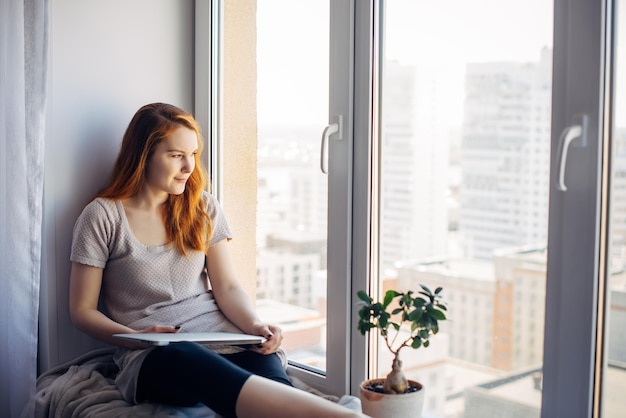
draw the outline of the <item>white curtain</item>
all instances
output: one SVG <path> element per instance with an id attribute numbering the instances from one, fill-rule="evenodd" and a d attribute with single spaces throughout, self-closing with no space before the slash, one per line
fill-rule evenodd
<path id="1" fill-rule="evenodd" d="M 48 0 L 0 0 L 0 302 L 0 417 L 19 417 L 30 396 L 34 394 L 37 371 L 37 344 L 42 227 L 44 123 L 45 118 L 48 27 Z"/>

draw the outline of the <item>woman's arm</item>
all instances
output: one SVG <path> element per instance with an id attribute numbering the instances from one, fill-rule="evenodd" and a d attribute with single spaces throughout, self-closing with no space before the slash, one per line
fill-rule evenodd
<path id="1" fill-rule="evenodd" d="M 279 327 L 264 323 L 258 316 L 250 298 L 236 277 L 226 238 L 207 250 L 207 270 L 214 296 L 221 310 L 230 321 L 246 333 L 254 335 L 260 335 L 268 339 L 261 348 L 254 350 L 265 354 L 273 353 L 279 348 L 282 341 L 282 333 Z"/>
<path id="2" fill-rule="evenodd" d="M 98 310 L 98 303 L 102 282 L 103 269 L 74 262 L 71 267 L 69 294 L 69 308 L 71 320 L 77 328 L 95 338 L 110 344 L 124 346 L 130 348 L 143 348 L 148 346 L 142 344 L 129 342 L 111 337 L 117 333 L 162 332 L 178 332 L 173 326 L 155 326 L 139 331 L 127 327 L 112 320 Z"/>

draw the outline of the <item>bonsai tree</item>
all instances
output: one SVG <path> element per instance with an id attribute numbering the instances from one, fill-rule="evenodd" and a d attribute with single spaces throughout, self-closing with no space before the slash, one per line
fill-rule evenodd
<path id="1" fill-rule="evenodd" d="M 442 287 L 438 287 L 434 292 L 424 285 L 420 285 L 421 289 L 417 294 L 410 290 L 406 292 L 399 292 L 395 290 L 390 290 L 386 292 L 382 303 L 376 302 L 364 291 L 358 291 L 359 302 L 362 306 L 359 311 L 358 329 L 363 336 L 375 327 L 379 332 L 393 356 L 392 370 L 384 380 L 383 389 L 384 393 L 406 393 L 409 389 L 409 384 L 402 370 L 402 363 L 399 356 L 401 348 L 408 347 L 415 349 L 429 346 L 429 338 L 440 330 L 438 322 L 446 319 L 446 307 L 441 300 Z M 399 338 L 402 325 L 409 332 L 408 336 Z"/>

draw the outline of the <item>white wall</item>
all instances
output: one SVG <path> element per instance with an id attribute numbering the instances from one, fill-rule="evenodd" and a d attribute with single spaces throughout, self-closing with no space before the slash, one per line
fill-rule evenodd
<path id="1" fill-rule="evenodd" d="M 135 111 L 143 104 L 159 101 L 169 102 L 193 112 L 194 93 L 194 2 L 166 0 L 50 0 L 50 69 L 47 132 L 45 147 L 44 237 L 40 323 L 40 362 L 43 371 L 59 363 L 67 361 L 97 345 L 95 341 L 87 337 L 71 325 L 67 308 L 68 298 L 69 261 L 72 227 L 83 206 L 107 181 L 124 131 Z"/>

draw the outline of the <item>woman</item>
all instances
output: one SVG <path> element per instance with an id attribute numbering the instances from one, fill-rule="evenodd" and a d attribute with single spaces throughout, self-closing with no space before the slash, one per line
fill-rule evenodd
<path id="1" fill-rule="evenodd" d="M 153 103 L 139 109 L 126 130 L 110 182 L 84 209 L 75 225 L 71 252 L 70 313 L 72 321 L 79 329 L 96 338 L 119 347 L 114 357 L 120 370 L 115 382 L 126 399 L 132 402 L 152 401 L 187 406 L 203 403 L 224 417 L 306 417 L 310 416 L 341 417 L 362 416 L 338 405 L 292 387 L 277 354 L 283 337 L 279 327 L 264 323 L 256 314 L 251 301 L 237 279 L 230 259 L 228 244 L 231 233 L 219 203 L 205 190 L 206 176 L 198 157 L 202 147 L 202 139 L 196 122 L 190 114 L 172 105 Z M 209 331 L 241 332 L 265 337 L 267 342 L 249 350 L 233 347 L 208 348 L 196 343 L 175 343 L 161 347 L 149 347 L 111 337 L 117 333 L 172 333 L 181 330 L 190 332 Z M 98 310 L 98 300 L 102 290 L 108 316 Z"/>

